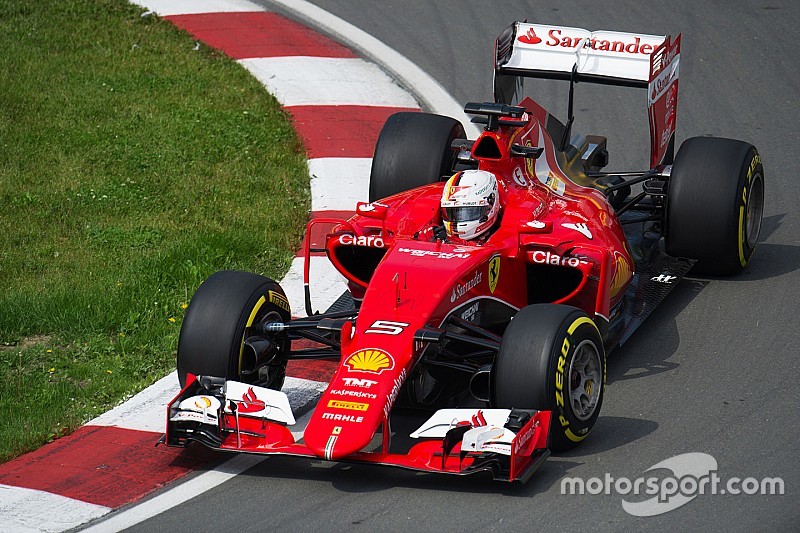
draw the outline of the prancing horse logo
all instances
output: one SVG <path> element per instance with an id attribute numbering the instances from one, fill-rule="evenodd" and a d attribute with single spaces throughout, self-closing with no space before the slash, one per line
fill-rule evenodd
<path id="1" fill-rule="evenodd" d="M 488 279 L 489 283 L 490 292 L 493 294 L 497 285 L 499 277 L 500 267 L 500 255 L 495 255 L 497 256 L 492 257 L 489 263 Z"/>

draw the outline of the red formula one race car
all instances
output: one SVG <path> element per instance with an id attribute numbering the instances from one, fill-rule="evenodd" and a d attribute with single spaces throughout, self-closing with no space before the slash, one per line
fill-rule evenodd
<path id="1" fill-rule="evenodd" d="M 182 390 L 169 406 L 165 444 L 182 447 L 193 441 L 225 451 L 289 455 L 396 466 L 423 471 L 456 474 L 490 471 L 496 479 L 525 481 L 553 450 L 566 450 L 585 439 L 597 421 L 603 399 L 607 353 L 621 345 L 690 269 L 715 275 L 735 274 L 748 264 L 758 239 L 765 193 L 761 159 L 753 145 L 728 139 L 692 138 L 673 155 L 681 39 L 515 23 L 496 40 L 495 103 L 467 104 L 465 111 L 486 127 L 475 141 L 465 139 L 462 124 L 450 118 L 422 113 L 393 114 L 381 132 L 373 160 L 368 203 L 359 203 L 350 220 L 314 220 L 309 224 L 306 250 L 306 318 L 292 318 L 285 294 L 276 282 L 251 273 L 218 271 L 199 287 L 189 306 L 181 332 L 177 364 Z M 572 135 L 572 86 L 579 81 L 646 88 L 651 127 L 651 170 L 603 173 L 608 157 L 605 137 Z M 289 359 L 332 358 L 340 363 L 304 429 L 291 433 L 295 418 L 282 386 Z M 324 252 L 351 288 L 327 313 L 314 314 L 309 293 L 309 256 Z M 519 99 L 524 76 L 570 80 L 568 121 L 561 123 L 530 98 Z M 321 227 L 324 244 L 312 244 Z"/>

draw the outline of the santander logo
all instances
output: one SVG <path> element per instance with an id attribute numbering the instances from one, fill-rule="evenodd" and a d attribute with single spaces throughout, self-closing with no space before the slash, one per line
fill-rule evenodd
<path id="1" fill-rule="evenodd" d="M 257 398 L 256 394 L 252 387 L 249 387 L 248 391 L 241 396 L 243 400 L 239 406 L 239 412 L 244 413 L 249 413 L 258 412 L 264 410 L 266 406 L 265 402 Z"/>
<path id="2" fill-rule="evenodd" d="M 634 35 L 625 35 L 633 38 L 633 41 L 611 40 L 597 37 L 593 34 L 584 33 L 577 35 L 573 32 L 564 31 L 556 28 L 549 29 L 545 40 L 537 36 L 533 28 L 529 28 L 526 34 L 516 37 L 519 42 L 530 45 L 542 44 L 547 47 L 574 48 L 581 46 L 595 50 L 616 53 L 649 55 L 658 47 L 642 41 L 642 37 Z"/>
<path id="3" fill-rule="evenodd" d="M 537 36 L 533 28 L 530 28 L 526 34 L 519 37 L 518 36 L 518 40 L 524 43 L 529 44 L 538 44 L 542 42 L 542 39 Z"/>

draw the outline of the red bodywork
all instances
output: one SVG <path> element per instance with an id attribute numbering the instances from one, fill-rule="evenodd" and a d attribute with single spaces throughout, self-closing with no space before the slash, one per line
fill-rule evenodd
<path id="1" fill-rule="evenodd" d="M 365 448 L 388 414 L 399 390 L 422 348 L 412 338 L 419 328 L 440 325 L 448 314 L 471 299 L 484 297 L 498 299 L 518 309 L 529 304 L 527 269 L 528 264 L 546 264 L 579 271 L 580 276 L 572 289 L 554 301 L 583 309 L 587 314 L 605 319 L 622 295 L 634 271 L 623 230 L 602 191 L 577 184 L 568 172 L 572 170 L 545 130 L 546 112 L 530 99 L 525 100 L 527 126 L 522 128 L 500 127 L 497 132 L 484 131 L 473 146 L 472 158 L 479 161 L 479 169 L 493 172 L 499 179 L 502 209 L 500 227 L 483 243 L 433 241 L 433 228 L 442 224 L 439 205 L 444 182 L 401 193 L 375 204 L 359 204 L 358 214 L 327 237 L 327 252 L 334 265 L 350 282 L 354 294 L 363 289 L 363 298 L 352 336 L 342 334 L 342 363 L 322 397 L 303 436 L 307 445 L 321 457 L 340 459 Z M 336 407 L 344 398 L 336 392 L 348 389 L 345 378 L 360 378 L 378 381 L 369 391 L 376 394 L 376 400 L 360 399 L 364 411 Z M 347 359 L 360 353 L 388 355 L 389 365 L 376 370 L 354 369 Z M 369 278 L 356 252 L 353 262 L 350 248 L 361 248 L 372 257 L 376 248 L 386 253 Z M 510 157 L 511 144 L 544 148 L 539 159 Z M 407 324 L 395 334 L 388 334 L 373 326 L 384 322 Z M 329 419 L 331 414 L 355 416 L 359 423 Z M 488 158 L 480 154 L 492 151 L 485 146 L 496 147 L 499 157 Z M 334 447 L 327 444 L 334 429 L 340 428 Z M 494 257 L 499 257 L 499 265 L 491 266 Z M 348 248 L 347 253 L 336 253 L 341 248 Z M 459 287 L 469 287 L 462 295 Z"/>
<path id="2" fill-rule="evenodd" d="M 348 279 L 354 297 L 361 300 L 357 320 L 347 322 L 341 331 L 341 363 L 321 397 L 298 444 L 287 427 L 268 421 L 223 414 L 220 424 L 224 437 L 220 449 L 264 453 L 279 453 L 394 465 L 427 471 L 465 473 L 476 458 L 458 455 L 458 445 L 450 452 L 441 440 L 424 440 L 404 454 L 390 454 L 388 421 L 395 399 L 426 345 L 414 339 L 421 328 L 439 328 L 448 316 L 470 302 L 489 299 L 509 309 L 508 318 L 518 309 L 541 300 L 572 305 L 583 310 L 602 327 L 615 304 L 622 298 L 633 273 L 633 263 L 622 228 L 602 191 L 589 187 L 579 158 L 569 162 L 563 152 L 557 151 L 545 125 L 550 115 L 528 98 L 521 105 L 525 107 L 524 126 L 501 125 L 496 131 L 484 131 L 473 145 L 471 156 L 482 170 L 492 171 L 500 180 L 501 223 L 484 242 L 445 242 L 434 239 L 435 228 L 442 224 L 439 205 L 444 182 L 431 184 L 370 204 L 358 204 L 357 214 L 348 221 L 314 220 L 309 225 L 306 252 L 308 258 L 314 228 L 326 224 L 330 230 L 325 236 L 325 250 L 336 268 Z M 540 411 L 518 432 L 512 447 L 510 480 L 524 478 L 546 454 L 550 412 Z M 557 287 L 536 287 L 533 275 L 538 267 L 547 269 L 563 282 Z M 512 144 L 544 149 L 538 158 L 511 156 Z M 306 270 L 306 283 L 314 275 Z"/>

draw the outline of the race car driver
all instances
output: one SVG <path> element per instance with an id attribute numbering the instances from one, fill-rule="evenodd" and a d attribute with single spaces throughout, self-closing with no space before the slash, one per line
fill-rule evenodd
<path id="1" fill-rule="evenodd" d="M 441 213 L 446 235 L 453 240 L 475 241 L 480 242 L 486 239 L 499 218 L 500 208 L 497 179 L 493 173 L 481 170 L 466 170 L 455 173 L 445 184 L 441 200 Z"/>

